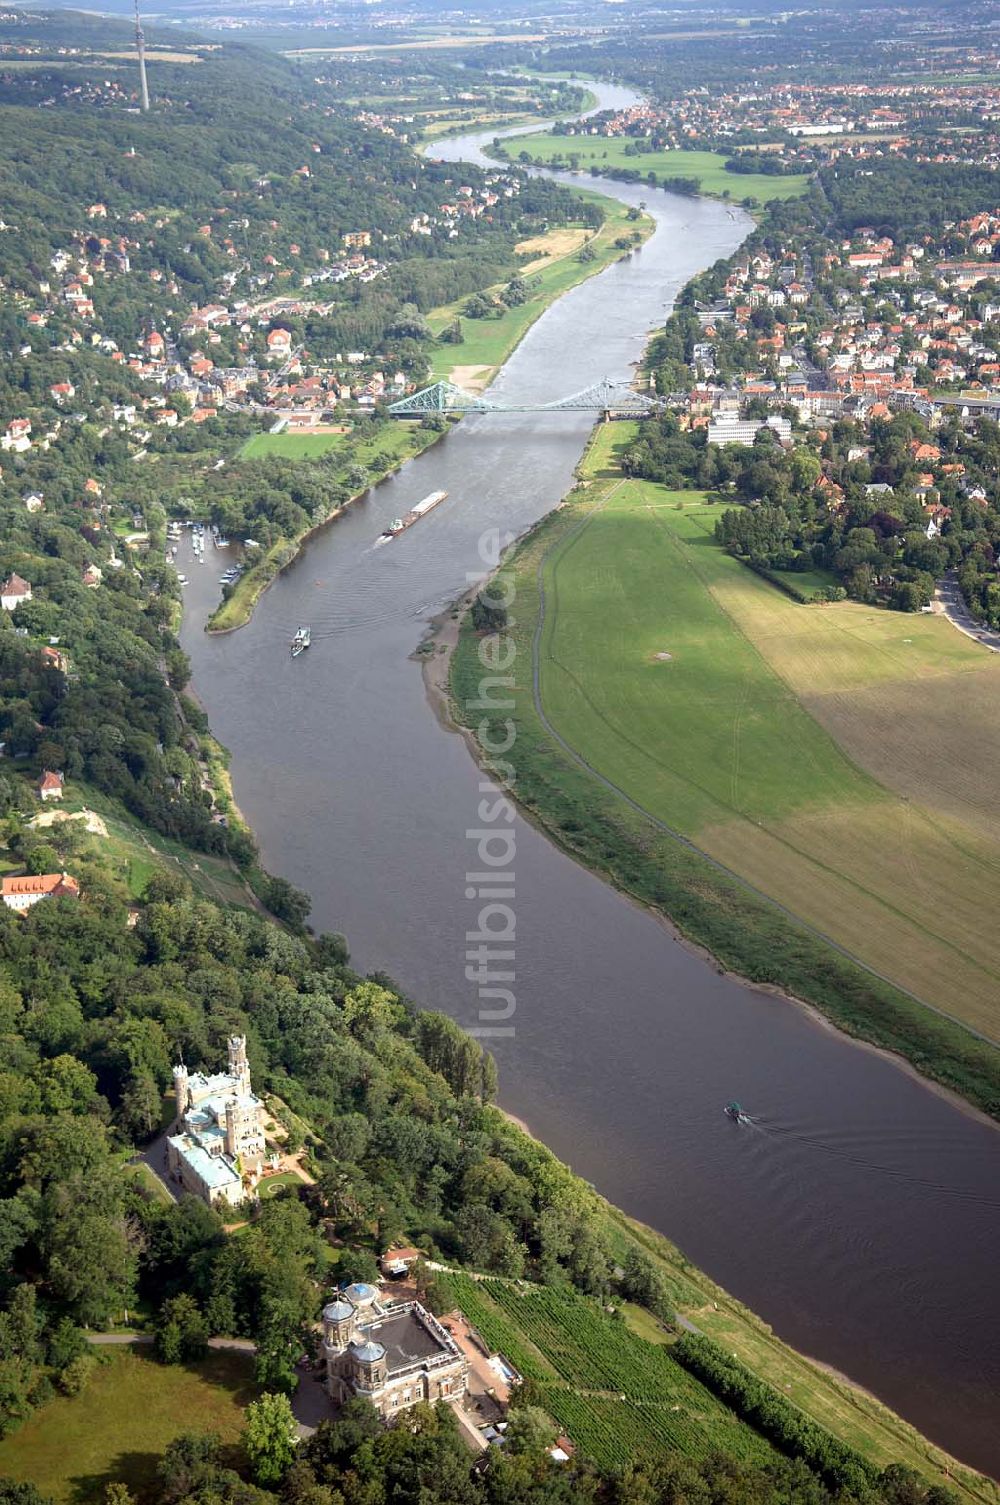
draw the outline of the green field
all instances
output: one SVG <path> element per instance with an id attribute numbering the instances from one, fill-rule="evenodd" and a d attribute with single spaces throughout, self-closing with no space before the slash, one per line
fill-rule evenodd
<path id="1" fill-rule="evenodd" d="M 725 155 L 706 151 L 668 150 L 626 155 L 626 147 L 631 144 L 627 138 L 555 135 L 549 132 L 540 132 L 516 138 L 505 151 L 512 161 L 524 150 L 535 161 L 551 164 L 558 157 L 562 166 L 577 165 L 582 172 L 594 167 L 601 171 L 636 170 L 642 178 L 652 171 L 660 179 L 665 176 L 698 178 L 701 193 L 729 197 L 737 201 L 751 195 L 762 203 L 796 197 L 807 191 L 809 180 L 808 175 L 774 176 L 763 174 L 736 174 L 725 171 Z"/>
<path id="2" fill-rule="evenodd" d="M 218 1432 L 224 1444 L 235 1445 L 242 1429 L 244 1406 L 256 1396 L 252 1359 L 235 1352 L 214 1352 L 196 1366 L 162 1366 L 144 1349 L 123 1347 L 103 1350 L 103 1362 L 80 1397 L 53 1399 L 0 1444 L 0 1476 L 31 1483 L 59 1505 L 82 1505 L 102 1500 L 107 1483 L 122 1480 L 141 1501 L 155 1492 L 157 1465 L 166 1446 L 183 1431 Z"/>
<path id="3" fill-rule="evenodd" d="M 885 731 L 873 726 L 871 754 L 858 734 L 848 754 L 813 711 L 845 649 L 857 660 L 860 684 L 915 684 L 945 676 L 957 704 L 970 690 L 965 671 L 981 662 L 976 647 L 938 619 L 881 613 L 848 602 L 810 611 L 781 595 L 714 543 L 716 507 L 698 493 L 672 494 L 651 483 L 633 482 L 616 488 L 565 545 L 552 551 L 545 570 L 552 597 L 542 638 L 541 691 L 546 714 L 584 759 L 642 806 L 865 961 L 932 1003 L 1000 1039 L 1000 940 L 988 918 L 1000 904 L 1000 842 L 996 826 L 973 818 L 964 830 L 908 793 L 903 797 L 865 772 Z M 981 777 L 989 788 L 996 778 L 983 736 Z M 933 901 L 944 881 L 951 899 L 942 913 Z M 920 719 L 914 715 L 908 735 L 919 739 Z"/>
<path id="4" fill-rule="evenodd" d="M 734 969 L 818 1003 L 842 1025 L 904 1053 L 984 1106 L 998 1103 L 1000 1056 L 949 1021 L 959 1020 L 994 1038 L 1000 1037 L 1000 939 L 991 918 L 1000 902 L 1000 775 L 993 752 L 1000 729 L 1000 664 L 937 618 L 884 612 L 858 605 L 802 606 L 721 550 L 712 534 L 718 509 L 697 493 L 672 494 L 651 483 L 621 480 L 612 447 L 628 435 L 619 424 L 599 430 L 585 465 L 591 482 L 530 537 L 516 557 L 518 663 L 516 764 L 519 791 L 567 846 L 658 907 Z M 541 703 L 549 725 L 567 745 L 560 750 L 536 712 L 530 670 L 539 605 L 538 570 L 546 593 L 538 662 Z M 459 705 L 471 650 L 467 632 L 456 655 L 452 683 Z M 848 958 L 873 969 L 865 978 Z M 699 852 L 723 866 L 709 870 Z"/>
<path id="5" fill-rule="evenodd" d="M 349 439 L 349 435 L 334 433 L 286 432 L 276 434 L 266 433 L 255 435 L 245 443 L 240 452 L 240 458 L 251 459 L 274 455 L 291 459 L 313 459 L 344 445 Z"/>
<path id="6" fill-rule="evenodd" d="M 490 379 L 541 314 L 558 296 L 605 268 L 624 254 L 613 242 L 637 230 L 645 240 L 653 230 L 653 223 L 646 215 L 636 222 L 627 219 L 627 206 L 587 190 L 580 195 L 601 205 L 606 214 L 605 222 L 589 243 L 596 256 L 592 261 L 580 262 L 576 251 L 566 255 L 554 255 L 552 260 L 530 275 L 530 294 L 523 304 L 508 310 L 499 319 L 461 319 L 463 344 L 440 346 L 432 355 L 432 377 L 453 379 L 459 385 L 471 383 L 482 385 Z M 468 299 L 464 298 L 431 312 L 427 320 L 436 335 L 458 318 Z M 551 233 L 554 246 L 565 233 L 563 227 Z"/>

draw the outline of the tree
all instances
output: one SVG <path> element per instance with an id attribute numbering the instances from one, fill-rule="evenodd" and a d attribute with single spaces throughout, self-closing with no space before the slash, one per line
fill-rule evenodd
<path id="1" fill-rule="evenodd" d="M 213 1480 L 218 1471 L 221 1454 L 220 1438 L 215 1434 L 185 1433 L 176 1438 L 166 1449 L 159 1466 L 159 1473 L 166 1505 L 172 1505 L 193 1495 L 199 1487 Z"/>
<path id="2" fill-rule="evenodd" d="M 202 1358 L 208 1350 L 209 1324 L 194 1299 L 190 1295 L 182 1293 L 167 1300 L 162 1307 L 156 1326 L 156 1349 L 158 1357 L 165 1363 L 186 1363 Z"/>
<path id="3" fill-rule="evenodd" d="M 60 858 L 54 847 L 47 843 L 40 843 L 31 849 L 27 855 L 26 862 L 29 873 L 38 874 L 57 872 L 61 870 Z"/>
<path id="4" fill-rule="evenodd" d="M 623 1275 L 620 1282 L 622 1294 L 628 1299 L 646 1307 L 664 1321 L 670 1321 L 672 1314 L 661 1274 L 650 1259 L 634 1246 L 626 1256 Z"/>
<path id="5" fill-rule="evenodd" d="M 556 1439 L 556 1429 L 548 1415 L 539 1406 L 519 1406 L 511 1412 L 506 1435 L 506 1445 L 513 1454 L 527 1454 L 537 1456 L 544 1454 Z"/>
<path id="6" fill-rule="evenodd" d="M 135 1499 L 125 1484 L 119 1481 L 112 1481 L 106 1486 L 104 1498 L 104 1505 L 135 1505 Z"/>
<path id="7" fill-rule="evenodd" d="M 262 1485 L 271 1486 L 279 1484 L 295 1458 L 297 1443 L 297 1428 L 287 1395 L 266 1393 L 247 1407 L 246 1422 L 242 1435 L 242 1443 L 254 1478 Z"/>

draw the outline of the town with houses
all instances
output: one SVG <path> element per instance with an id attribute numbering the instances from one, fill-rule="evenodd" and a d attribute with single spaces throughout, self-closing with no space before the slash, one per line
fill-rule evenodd
<path id="1" fill-rule="evenodd" d="M 33 291 L 8 290 L 7 297 L 32 336 L 52 329 L 51 350 L 70 354 L 82 347 L 92 348 L 121 367 L 136 387 L 136 402 L 116 405 L 106 414 L 79 411 L 79 395 L 71 381 L 55 382 L 47 392 L 52 416 L 42 432 L 30 416 L 9 416 L 0 437 L 2 451 L 20 455 L 55 442 L 64 423 L 105 417 L 134 431 L 137 448 L 147 442 L 153 429 L 200 423 L 221 412 L 252 411 L 299 424 L 318 421 L 320 413 L 342 403 L 359 412 L 372 411 L 383 398 L 403 395 L 413 384 L 401 370 L 382 371 L 377 353 L 361 350 L 316 356 L 294 334 L 295 321 L 306 320 L 321 331 L 322 321 L 340 308 L 340 301 L 323 297 L 323 289 L 343 284 L 365 287 L 386 276 L 389 266 L 372 253 L 372 245 L 388 237 L 370 228 L 344 232 L 339 250 L 318 249 L 315 266 L 300 266 L 301 247 L 291 240 L 284 265 L 268 250 L 256 271 L 241 257 L 235 236 L 223 235 L 220 247 L 235 266 L 219 279 L 218 300 L 190 308 L 171 329 L 150 319 L 126 347 L 104 332 L 94 289 L 114 278 L 145 279 L 173 298 L 181 295 L 181 287 L 155 266 L 142 270 L 143 253 L 167 223 L 133 210 L 124 226 L 115 225 L 106 204 L 97 201 L 81 208 L 81 224 L 72 245 L 55 251 Z M 483 188 L 457 183 L 436 214 L 422 211 L 408 225 L 411 236 L 456 239 L 463 222 L 486 216 L 499 201 L 517 199 L 521 182 L 515 173 L 489 173 Z M 25 342 L 13 358 L 30 362 L 37 345 Z M 197 233 L 211 239 L 216 227 L 205 223 Z"/>

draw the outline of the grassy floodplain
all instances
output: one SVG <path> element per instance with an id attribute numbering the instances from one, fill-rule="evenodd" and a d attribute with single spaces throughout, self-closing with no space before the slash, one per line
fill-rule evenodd
<path id="1" fill-rule="evenodd" d="M 103 1500 L 107 1482 L 122 1481 L 142 1502 L 155 1488 L 159 1461 L 166 1446 L 184 1431 L 217 1432 L 225 1445 L 235 1447 L 244 1423 L 243 1407 L 259 1393 L 253 1381 L 253 1357 L 237 1352 L 213 1352 L 197 1365 L 164 1367 L 142 1348 L 124 1347 L 104 1350 L 104 1360 L 81 1395 L 72 1399 L 61 1397 L 46 1404 L 0 1444 L 0 1476 L 31 1483 L 58 1505 L 82 1505 Z"/>
<path id="2" fill-rule="evenodd" d="M 996 1039 L 1000 1034 L 1000 942 L 993 919 L 1000 901 L 1000 832 L 996 761 L 1000 663 L 935 617 L 894 614 L 848 603 L 803 607 L 723 552 L 712 536 L 717 508 L 700 493 L 671 493 L 652 483 L 622 480 L 613 451 L 630 436 L 624 424 L 598 429 L 584 463 L 583 484 L 517 551 L 510 565 L 516 578 L 518 662 L 516 762 L 519 792 L 564 845 L 655 906 L 734 970 L 820 1005 L 839 1025 L 907 1055 L 919 1068 L 1000 1114 L 1000 1052 L 953 1021 Z M 467 625 L 452 668 L 456 699 L 474 668 L 474 640 Z M 545 614 L 537 648 L 542 721 L 533 698 L 530 668 L 543 588 Z"/>
<path id="3" fill-rule="evenodd" d="M 651 171 L 660 179 L 664 176 L 697 177 L 702 194 L 731 197 L 735 201 L 750 195 L 763 203 L 797 197 L 807 191 L 809 180 L 807 175 L 772 176 L 767 174 L 736 174 L 725 171 L 725 155 L 708 151 L 664 150 L 626 156 L 626 147 L 632 143 L 628 138 L 596 136 L 570 136 L 541 132 L 519 137 L 500 149 L 512 161 L 524 150 L 537 162 L 551 163 L 558 157 L 565 166 L 574 155 L 581 170 L 588 170 L 592 165 L 602 171 L 637 170 L 643 178 Z"/>
<path id="4" fill-rule="evenodd" d="M 485 386 L 545 309 L 565 292 L 627 254 L 613 242 L 637 231 L 645 241 L 655 228 L 652 219 L 644 214 L 637 220 L 629 220 L 627 206 L 585 189 L 579 196 L 601 205 L 606 217 L 601 229 L 589 236 L 581 227 L 562 226 L 519 247 L 529 259 L 523 273 L 532 285 L 524 303 L 508 310 L 498 319 L 470 319 L 461 316 L 467 297 L 432 311 L 427 320 L 436 335 L 460 318 L 464 343 L 440 346 L 432 355 L 432 379 L 449 379 L 470 389 Z M 594 254 L 593 260 L 579 261 L 579 251 L 586 240 Z M 499 292 L 502 285 L 488 291 Z"/>

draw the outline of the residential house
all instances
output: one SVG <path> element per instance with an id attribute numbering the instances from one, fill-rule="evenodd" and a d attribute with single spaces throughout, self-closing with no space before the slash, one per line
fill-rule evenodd
<path id="1" fill-rule="evenodd" d="M 13 612 L 21 603 L 32 600 L 32 588 L 30 584 L 16 573 L 12 573 L 0 588 L 0 606 L 4 611 Z"/>
<path id="2" fill-rule="evenodd" d="M 0 882 L 0 895 L 5 906 L 17 913 L 23 913 L 44 899 L 65 897 L 78 898 L 80 893 L 78 881 L 68 873 L 62 873 L 5 877 Z"/>
<path id="3" fill-rule="evenodd" d="M 44 802 L 52 800 L 61 800 L 63 796 L 64 777 L 62 773 L 45 769 L 38 781 L 37 787 L 40 799 Z"/>
<path id="4" fill-rule="evenodd" d="M 32 425 L 29 419 L 20 418 L 11 420 L 7 425 L 5 433 L 0 438 L 0 448 L 15 453 L 23 453 L 31 448 L 31 436 Z"/>

